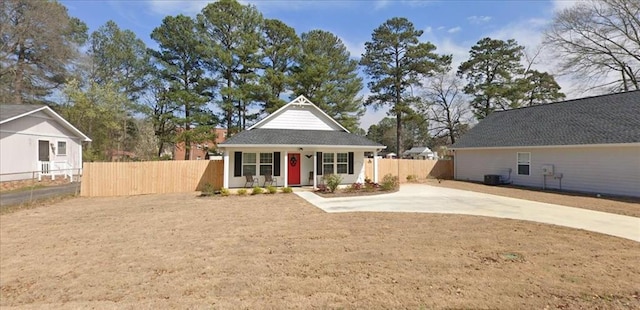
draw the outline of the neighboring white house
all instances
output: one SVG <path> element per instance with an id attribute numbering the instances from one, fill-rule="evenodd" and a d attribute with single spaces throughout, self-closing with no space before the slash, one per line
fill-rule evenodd
<path id="1" fill-rule="evenodd" d="M 492 113 L 459 139 L 452 147 L 454 151 L 454 178 L 460 180 L 484 181 L 484 175 L 500 175 L 502 181 L 524 186 L 640 197 L 640 90 L 621 93 L 597 96 Z"/>
<path id="2" fill-rule="evenodd" d="M 432 151 L 427 147 L 414 147 L 410 149 L 403 152 L 403 158 L 418 159 L 435 159 L 437 158 L 437 154 Z"/>
<path id="3" fill-rule="evenodd" d="M 343 178 L 342 184 L 350 184 L 356 182 L 363 182 L 365 177 L 365 152 L 373 152 L 374 172 L 373 179 L 377 182 L 377 153 L 386 147 L 363 137 L 351 133 L 302 95 L 247 129 L 229 138 L 218 146 L 224 153 L 224 180 L 223 184 L 224 188 L 244 187 L 247 175 L 259 176 L 260 185 L 264 184 L 264 175 L 272 175 L 277 178 L 278 186 L 310 185 L 316 187 L 320 181 L 320 176 L 331 174 L 340 174 Z"/>
<path id="4" fill-rule="evenodd" d="M 0 104 L 0 181 L 29 179 L 35 176 L 48 175 L 52 176 L 61 175 L 71 176 L 78 173 L 82 166 L 82 142 L 90 142 L 89 138 L 47 106 L 35 105 L 14 105 Z"/>

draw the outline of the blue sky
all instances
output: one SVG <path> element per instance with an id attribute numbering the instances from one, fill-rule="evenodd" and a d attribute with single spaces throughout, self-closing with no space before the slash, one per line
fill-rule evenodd
<path id="1" fill-rule="evenodd" d="M 364 43 L 370 40 L 372 31 L 391 17 L 406 17 L 419 29 L 425 31 L 420 40 L 433 42 L 441 54 L 453 54 L 455 66 L 466 59 L 470 48 L 480 39 L 487 36 L 498 39 L 514 39 L 533 52 L 541 40 L 544 27 L 551 21 L 554 12 L 574 4 L 573 0 L 499 1 L 419 1 L 387 0 L 305 1 L 254 0 L 240 2 L 255 5 L 266 18 L 279 19 L 295 29 L 300 34 L 309 30 L 318 29 L 329 31 L 340 37 L 355 59 L 359 59 L 364 50 Z M 210 1 L 194 1 L 144 0 L 124 1 L 63 0 L 63 4 L 68 8 L 70 15 L 80 18 L 89 26 L 90 33 L 110 20 L 114 20 L 120 28 L 133 30 L 150 48 L 156 46 L 149 33 L 159 25 L 164 16 L 182 14 L 194 16 Z M 386 111 L 369 109 L 361 121 L 361 126 L 365 130 L 385 116 Z M 552 61 L 545 57 L 539 57 L 535 68 L 553 73 Z M 569 79 L 558 78 L 558 82 L 569 97 L 574 97 Z M 368 95 L 366 85 L 362 95 Z"/>

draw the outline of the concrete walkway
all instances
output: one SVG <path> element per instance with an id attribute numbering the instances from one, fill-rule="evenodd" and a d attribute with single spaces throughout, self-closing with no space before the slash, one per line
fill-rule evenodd
<path id="1" fill-rule="evenodd" d="M 295 193 L 322 210 L 329 212 L 412 212 L 462 214 L 514 219 L 538 222 L 576 228 L 625 238 L 640 242 L 640 218 L 538 202 L 461 190 L 417 184 L 406 184 L 397 192 L 389 194 L 342 198 L 323 198 L 311 192 L 300 191 Z"/>

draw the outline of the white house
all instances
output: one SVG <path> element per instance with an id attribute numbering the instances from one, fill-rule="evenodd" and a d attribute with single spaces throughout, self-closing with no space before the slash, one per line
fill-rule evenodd
<path id="1" fill-rule="evenodd" d="M 420 159 L 435 159 L 437 158 L 437 154 L 435 153 L 427 147 L 412 147 L 412 148 L 403 152 L 403 158 Z"/>
<path id="2" fill-rule="evenodd" d="M 374 160 L 374 174 L 372 178 L 377 182 L 377 153 L 386 147 L 363 137 L 351 133 L 302 95 L 247 129 L 233 136 L 217 146 L 224 152 L 224 180 L 223 184 L 224 188 L 244 187 L 247 175 L 258 176 L 261 186 L 267 174 L 276 177 L 279 186 L 294 186 L 309 185 L 317 187 L 321 175 L 338 174 L 343 177 L 342 184 L 350 184 L 356 182 L 363 182 L 365 177 L 365 160 Z M 374 159 L 369 159 L 365 157 L 365 152 L 374 152 Z"/>
<path id="3" fill-rule="evenodd" d="M 459 139 L 452 147 L 454 151 L 454 178 L 460 180 L 484 181 L 485 176 L 499 175 L 502 182 L 533 187 L 640 197 L 640 90 L 621 93 L 597 96 L 492 113 Z"/>
<path id="4" fill-rule="evenodd" d="M 0 109 L 0 181 L 5 181 L 29 179 L 35 176 L 50 175 L 55 178 L 56 175 L 71 176 L 77 174 L 82 167 L 82 142 L 90 142 L 89 138 L 47 106 L 35 105 L 15 105 L 1 104 Z"/>

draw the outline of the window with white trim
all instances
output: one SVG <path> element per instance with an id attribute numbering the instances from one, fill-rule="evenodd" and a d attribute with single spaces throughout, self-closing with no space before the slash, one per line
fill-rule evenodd
<path id="1" fill-rule="evenodd" d="M 243 153 L 242 156 L 243 160 L 242 158 L 243 166 L 242 164 L 243 171 L 243 175 L 250 175 L 255 176 L 256 174 L 256 153 Z"/>
<path id="2" fill-rule="evenodd" d="M 531 155 L 531 153 L 527 152 L 518 152 L 517 155 L 517 174 L 520 175 L 530 175 Z"/>
<path id="3" fill-rule="evenodd" d="M 333 174 L 334 172 L 334 153 L 323 153 L 323 174 L 326 175 Z"/>
<path id="4" fill-rule="evenodd" d="M 336 170 L 338 174 L 347 174 L 348 172 L 348 153 L 337 153 L 336 156 Z"/>
<path id="5" fill-rule="evenodd" d="M 260 153 L 260 165 L 259 172 L 260 170 L 260 175 L 265 175 L 270 174 L 268 175 L 273 175 L 273 153 Z"/>
<path id="6" fill-rule="evenodd" d="M 57 155 L 67 155 L 66 141 L 58 141 L 57 144 Z"/>

